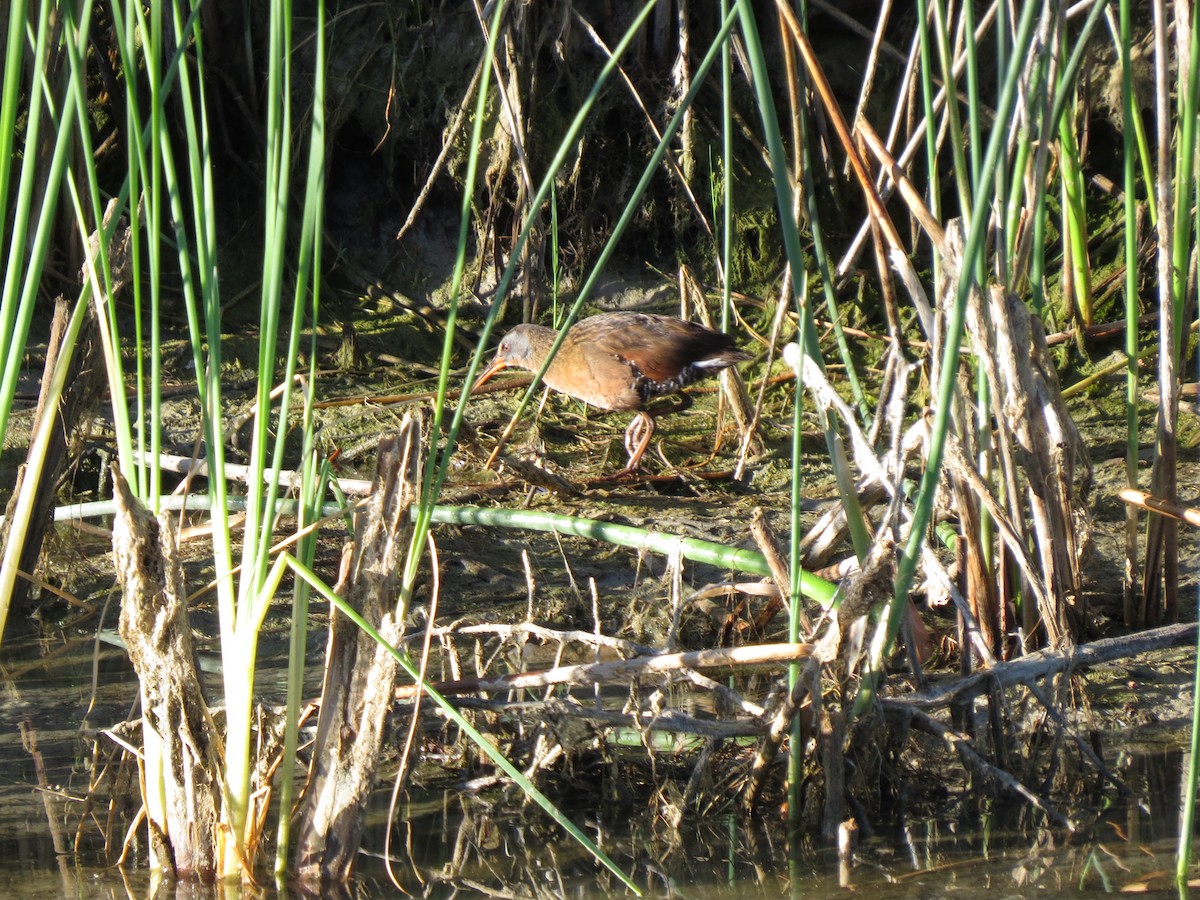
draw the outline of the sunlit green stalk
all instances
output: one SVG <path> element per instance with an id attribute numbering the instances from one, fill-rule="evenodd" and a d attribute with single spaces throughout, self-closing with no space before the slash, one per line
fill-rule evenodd
<path id="1" fill-rule="evenodd" d="M 1172 271 L 1171 294 L 1175 328 L 1175 340 L 1174 351 L 1176 362 L 1180 361 L 1186 327 L 1184 315 L 1192 245 L 1192 205 L 1194 188 L 1198 106 L 1200 102 L 1200 11 L 1193 5 L 1192 10 L 1188 79 L 1185 90 L 1179 92 L 1178 101 L 1179 140 L 1176 155 L 1176 166 L 1174 218 L 1172 245 Z M 1184 27 L 1183 23 L 1176 22 L 1176 28 Z"/>
<path id="2" fill-rule="evenodd" d="M 11 177 L 12 162 L 17 156 L 16 150 L 17 122 L 24 62 L 28 21 L 28 0 L 10 0 L 8 14 L 7 39 L 2 90 L 0 88 L 0 210 L 7 210 Z"/>
<path id="3" fill-rule="evenodd" d="M 791 219 L 793 199 L 777 112 L 771 95 L 769 74 L 751 3 L 747 0 L 738 0 L 736 6 L 753 78 L 758 110 L 768 154 L 785 252 L 791 269 L 792 299 L 800 312 L 799 343 L 802 355 L 823 365 L 808 295 L 805 259 L 799 240 L 798 224 Z M 790 640 L 798 637 L 799 581 L 803 578 L 795 541 L 799 530 L 793 505 L 791 573 L 792 619 L 789 623 Z M 801 483 L 799 436 L 802 432 L 802 392 L 801 377 L 798 370 L 794 422 L 792 473 L 793 504 Z M 856 550 L 865 559 L 867 536 L 853 487 L 842 491 L 842 497 L 855 539 Z M 800 782 L 800 749 L 797 732 L 793 729 L 789 762 L 789 792 L 794 796 Z M 842 463 L 838 455 L 839 442 L 833 433 L 828 417 L 822 415 L 822 424 L 835 467 Z M 801 116 L 802 152 L 807 153 L 808 145 Z M 789 668 L 789 679 L 799 677 L 796 667 Z M 814 215 L 810 223 L 817 235 L 817 219 Z M 829 281 L 827 265 L 824 281 Z M 809 199 L 813 196 L 810 181 Z M 791 808 L 798 811 L 798 803 Z"/>
<path id="4" fill-rule="evenodd" d="M 772 173 L 772 178 L 786 256 L 793 270 L 793 300 L 798 303 L 802 300 L 799 286 L 800 274 L 806 270 L 804 253 L 800 244 L 798 228 L 788 212 L 792 207 L 793 199 L 785 162 L 786 157 L 779 128 L 779 122 L 770 88 L 770 80 L 752 6 L 749 0 L 737 0 L 736 7 L 749 60 Z M 805 354 L 819 361 L 820 353 L 815 328 L 811 327 L 801 332 L 801 347 Z"/>
<path id="5" fill-rule="evenodd" d="M 1135 159 L 1135 168 L 1140 167 L 1148 202 L 1146 208 L 1151 228 L 1157 223 L 1157 205 L 1154 199 L 1154 187 L 1153 158 L 1150 150 L 1140 107 L 1132 95 L 1133 83 L 1132 42 L 1126 48 L 1124 24 L 1119 26 L 1111 11 L 1111 4 L 1106 4 L 1105 15 L 1122 65 L 1122 93 L 1123 101 L 1122 132 L 1123 138 L 1128 131 L 1132 142 L 1123 149 L 1125 159 Z M 1125 108 L 1125 93 L 1128 88 L 1131 104 Z M 1119 3 L 1123 11 L 1126 0 Z M 1127 76 L 1130 84 L 1124 84 Z"/>
<path id="6" fill-rule="evenodd" d="M 812 239 L 812 253 L 820 275 L 819 279 L 845 375 L 865 430 L 870 428 L 872 413 L 858 377 L 856 364 L 843 330 L 835 286 L 834 265 L 827 252 L 822 227 L 814 160 L 820 155 L 814 152 L 807 109 L 802 103 L 797 110 L 796 132 L 801 145 L 797 149 L 804 186 L 805 211 Z M 872 542 L 871 530 L 859 502 L 855 481 L 835 419 L 821 406 L 816 411 L 836 480 L 855 554 L 865 560 Z M 809 355 L 824 370 L 824 365 L 816 339 L 814 316 L 807 306 L 810 301 L 802 260 L 792 260 L 794 279 L 805 279 L 804 295 L 806 306 L 800 313 L 800 333 Z M 788 206 L 779 208 L 782 231 L 795 232 L 797 246 L 799 223 L 792 221 L 791 214 L 794 204 L 790 202 Z M 779 166 L 772 165 L 778 200 L 780 186 L 784 178 L 781 156 Z M 762 113 L 765 129 L 780 134 L 773 107 L 769 113 L 774 124 L 766 125 L 767 114 Z M 793 480 L 800 478 L 801 458 L 793 458 Z M 800 95 L 804 93 L 804 80 L 801 75 Z M 758 103 L 765 102 L 761 92 Z M 806 27 L 802 18 L 800 28 Z"/>
<path id="7" fill-rule="evenodd" d="M 1196 798 L 1200 777 L 1200 635 L 1197 636 L 1198 648 L 1193 687 L 1193 715 L 1186 771 L 1183 788 L 1184 804 L 1181 816 L 1176 865 L 1176 877 L 1182 894 L 1186 894 L 1188 870 L 1191 864 L 1193 839 L 1195 830 Z M 1200 235 L 1200 186 L 1195 186 L 1193 198 L 1196 220 L 1196 233 Z M 1198 595 L 1198 609 L 1200 609 L 1200 595 Z"/>
<path id="8" fill-rule="evenodd" d="M 263 283 L 260 307 L 258 390 L 249 463 L 251 483 L 266 485 L 249 506 L 232 642 L 222 644 L 227 712 L 225 818 L 230 827 L 224 859 L 224 873 L 231 876 L 238 870 L 249 835 L 251 752 L 254 669 L 259 631 L 273 592 L 266 588 L 279 487 L 308 293 L 314 265 L 314 245 L 320 241 L 324 159 L 321 150 L 324 144 L 323 116 L 314 114 L 310 145 L 315 155 L 310 160 L 297 275 L 293 291 L 292 314 L 284 355 L 283 378 L 276 416 L 272 399 L 280 341 L 282 302 L 285 284 L 292 145 L 291 79 L 293 10 L 290 3 L 272 5 L 268 59 Z M 306 467 L 311 499 L 316 469 L 310 465 Z M 311 406 L 313 384 L 310 378 L 308 402 Z"/>
<path id="9" fill-rule="evenodd" d="M 980 175 L 982 138 L 981 115 L 983 109 L 980 95 L 978 51 L 978 46 L 974 37 L 976 33 L 975 8 L 972 3 L 963 3 L 962 11 L 964 23 L 967 83 L 968 146 L 970 165 L 970 179 L 972 184 L 978 183 Z M 997 52 L 1001 67 L 1005 63 L 1004 44 L 1004 35 L 997 30 Z M 1006 12 L 998 11 L 997 29 L 1003 28 Z M 1002 185 L 1003 169 L 998 174 L 998 185 Z"/>
<path id="10" fill-rule="evenodd" d="M 104 212 L 90 131 L 85 127 L 78 130 L 80 167 L 86 175 L 91 227 L 101 234 L 98 257 L 94 260 L 102 285 L 97 285 L 93 293 L 98 305 L 97 324 L 102 335 L 101 346 L 105 355 L 110 396 L 123 398 L 125 391 L 124 364 L 119 350 L 117 309 L 111 301 L 113 284 L 108 242 L 119 225 L 116 214 L 107 227 L 103 227 Z M 83 54 L 86 50 L 92 13 L 89 1 L 80 10 L 82 25 L 78 26 L 71 11 L 64 8 L 63 17 L 68 33 L 76 40 L 64 40 L 63 45 L 69 60 L 69 76 L 66 80 L 67 89 L 74 95 L 75 109 L 87 109 L 88 100 L 86 93 L 87 75 Z M 134 470 L 132 432 L 128 408 L 124 402 L 114 402 L 112 406 L 113 424 L 119 459 L 123 469 Z M 76 192 L 73 173 L 67 172 L 81 232 L 87 234 L 90 228 Z M 123 201 L 117 203 L 118 212 Z M 123 187 L 128 190 L 129 180 Z"/>
<path id="11" fill-rule="evenodd" d="M 1063 194 L 1062 229 L 1069 245 L 1069 254 L 1075 305 L 1083 325 L 1092 325 L 1093 318 L 1091 292 L 1091 283 L 1086 230 L 1086 215 L 1084 178 L 1071 116 L 1064 115 L 1058 120 L 1060 159 L 1060 176 Z M 1060 89 L 1066 84 L 1060 81 Z"/>
<path id="12" fill-rule="evenodd" d="M 256 405 L 249 458 L 251 484 L 262 484 L 268 464 L 277 472 L 281 462 L 280 453 L 287 430 L 286 425 L 304 306 L 300 301 L 293 302 L 294 326 L 291 336 L 277 424 L 271 414 L 278 356 L 286 256 L 288 212 L 291 176 L 291 2 L 273 4 L 269 24 L 268 73 L 266 92 L 266 136 L 263 279 L 261 287 Z M 270 564 L 267 552 L 273 530 L 273 501 L 278 492 L 278 478 L 267 479 L 262 504 L 253 504 L 248 511 L 239 590 L 239 611 L 244 603 L 257 603 L 260 586 Z M 274 434 L 276 451 L 273 462 L 269 449 Z"/>
<path id="13" fill-rule="evenodd" d="M 1036 318 L 1045 319 L 1046 204 L 1049 196 L 1048 172 L 1051 141 L 1054 134 L 1054 115 L 1046 115 L 1045 110 L 1050 89 L 1051 53 L 1038 54 L 1038 62 L 1033 71 L 1034 80 L 1030 86 L 1031 101 L 1026 104 L 1031 120 L 1035 110 L 1040 110 L 1036 136 L 1029 136 L 1037 141 L 1039 149 L 1032 179 L 1014 179 L 1013 187 L 1032 185 L 1033 197 L 1026 196 L 1025 205 L 1032 210 L 1033 237 L 1030 243 L 1030 275 L 1027 280 L 1030 291 L 1030 305 Z"/>
<path id="14" fill-rule="evenodd" d="M 495 41 L 506 7 L 506 0 L 496 0 L 488 29 L 478 93 L 476 99 L 466 170 L 463 183 L 456 256 L 451 278 L 450 301 L 446 315 L 445 332 L 431 432 L 434 436 L 434 446 L 443 429 L 442 424 L 451 371 L 460 291 L 466 264 L 466 254 L 482 138 L 488 100 L 492 66 L 487 64 L 494 54 Z M 451 421 L 440 468 L 436 462 L 438 454 L 431 451 L 426 456 L 419 510 L 406 560 L 398 605 L 402 619 L 411 597 L 428 533 L 430 510 L 435 501 L 449 461 L 466 406 L 461 402 Z M 490 334 L 498 309 L 493 309 L 485 321 L 481 344 Z M 507 270 L 497 290 L 497 298 L 502 297 L 512 276 Z M 474 377 L 481 355 L 477 351 L 468 370 L 468 380 Z M 511 259 L 519 258 L 522 245 L 520 238 L 511 250 Z M 532 215 L 521 231 L 526 239 L 533 225 Z M 542 199 L 539 195 L 530 205 L 530 209 L 538 209 Z"/>
<path id="15" fill-rule="evenodd" d="M 1125 332 L 1126 372 L 1126 451 L 1125 466 L 1127 487 L 1136 488 L 1138 484 L 1139 429 L 1138 420 L 1138 321 L 1140 314 L 1138 291 L 1138 253 L 1135 136 L 1130 126 L 1137 112 L 1133 93 L 1131 0 L 1120 0 L 1120 46 L 1122 74 L 1124 193 Z M 1132 624 L 1136 585 L 1133 573 L 1137 571 L 1137 534 L 1138 516 L 1136 504 L 1126 504 L 1125 539 L 1126 564 L 1123 591 L 1126 623 Z"/>
<path id="16" fill-rule="evenodd" d="M 223 846 L 218 850 L 217 871 L 221 877 L 237 876 L 241 870 L 249 804 L 249 717 L 253 699 L 253 679 L 245 674 L 254 670 L 256 645 L 245 636 L 257 628 L 256 622 L 246 620 L 250 611 L 237 602 L 232 581 L 233 560 L 230 530 L 225 514 L 224 449 L 222 392 L 221 307 L 216 255 L 215 215 L 204 77 L 193 78 L 192 64 L 179 67 L 179 106 L 183 118 L 188 178 L 178 179 L 170 138 L 165 131 L 157 134 L 162 153 L 164 178 L 168 194 L 196 372 L 207 458 L 214 476 L 211 487 L 218 501 L 212 532 L 227 718 L 225 787 L 223 809 Z M 169 9 L 175 45 L 193 44 L 195 73 L 202 76 L 204 64 L 203 41 L 198 29 L 185 30 L 192 24 L 174 0 Z M 152 48 L 163 48 L 160 14 L 163 4 L 151 6 Z M 190 193 L 194 262 L 193 267 L 181 195 L 185 189 Z"/>
<path id="17" fill-rule="evenodd" d="M 733 168 L 735 164 L 733 153 L 733 138 L 734 122 L 733 117 L 732 52 L 729 40 L 721 42 L 722 134 L 722 192 L 721 203 L 722 225 L 722 295 L 720 324 L 723 331 L 729 330 L 732 303 L 732 261 L 734 238 Z M 729 0 L 720 0 L 720 14 L 723 21 L 729 18 Z"/>
<path id="18" fill-rule="evenodd" d="M 193 89 L 190 65 L 178 67 L 180 104 L 184 125 L 187 181 L 181 181 L 172 143 L 162 118 L 152 120 L 162 168 L 163 189 L 168 200 L 169 217 L 180 273 L 180 287 L 187 319 L 208 464 L 213 472 L 223 471 L 225 450 L 222 428 L 220 297 L 216 270 L 211 171 L 207 133 L 198 126 L 195 105 L 204 96 Z M 223 516 L 215 524 L 212 535 L 222 641 L 231 637 L 234 618 L 234 586 L 229 575 L 233 570 L 231 532 Z M 143 36 L 150 35 L 147 57 L 165 51 L 162 16 L 165 4 L 151 4 L 148 26 L 139 5 L 135 6 Z M 194 18 L 183 19 L 176 1 L 170 7 L 175 46 L 187 45 L 184 35 L 194 35 Z M 225 509 L 226 484 L 222 478 L 215 478 L 211 487 L 219 509 Z M 185 191 L 190 194 L 193 227 L 190 235 L 182 198 Z"/>
<path id="19" fill-rule="evenodd" d="M 161 8 L 155 11 L 152 25 L 147 24 L 141 4 L 128 1 L 111 6 L 122 67 L 127 72 L 135 72 L 144 67 L 149 93 L 149 121 L 142 120 L 138 78 L 125 78 L 128 176 L 131 256 L 135 338 L 138 461 L 135 468 L 125 474 L 155 514 L 160 507 L 161 483 L 156 463 L 162 448 L 162 365 L 161 306 L 163 262 L 163 160 L 164 106 L 184 48 L 179 46 L 165 69 L 159 54 L 166 49 L 161 45 Z M 144 301 L 147 289 L 149 293 L 149 348 L 146 344 L 147 319 Z M 145 285 L 141 277 L 143 257 L 149 267 Z M 149 360 L 149 374 L 144 363 Z"/>
<path id="20" fill-rule="evenodd" d="M 542 511 L 434 505 L 430 518 L 433 523 L 510 528 L 564 534 L 604 541 L 640 551 L 668 555 L 679 553 L 683 558 L 715 567 L 767 576 L 772 574 L 764 556 L 758 552 L 702 540 L 604 521 Z M 98 501 L 57 507 L 53 518 L 59 523 L 111 515 L 114 511 L 114 501 Z M 833 603 L 838 586 L 801 569 L 797 577 L 799 594 L 824 605 Z M 163 509 L 196 511 L 215 510 L 215 496 L 203 494 L 164 497 Z M 304 515 L 296 500 L 282 499 L 276 502 L 276 515 Z M 224 502 L 229 513 L 246 509 L 246 496 L 227 495 Z M 319 509 L 320 516 L 332 516 L 353 508 L 342 504 L 324 504 Z M 419 513 L 415 509 L 411 514 L 414 523 Z"/>
<path id="21" fill-rule="evenodd" d="M 56 127 L 55 144 L 31 246 L 26 246 L 36 171 L 33 160 L 39 156 L 37 123 L 44 115 L 42 103 L 51 104 L 50 87 L 46 81 L 47 33 L 50 28 L 45 8 L 42 4 L 35 44 L 35 66 L 36 84 L 31 86 L 25 149 L 9 256 L 0 308 L 0 332 L 6 336 L 8 352 L 3 355 L 3 378 L 0 382 L 0 436 L 5 434 L 24 356 L 24 351 L 55 221 L 60 188 L 68 169 L 69 151 L 77 139 L 78 93 L 68 90 L 61 112 L 48 108 Z M 17 561 L 25 543 L 28 524 L 18 515 L 8 536 L 0 569 L 0 640 L 3 635 L 16 579 Z M 32 467 L 26 473 L 22 516 L 28 517 L 40 474 L 36 453 L 30 449 Z M 57 407 L 49 405 L 42 424 L 58 421 L 50 411 Z M 64 350 L 65 359 L 59 358 L 64 365 L 71 360 Z"/>
<path id="22" fill-rule="evenodd" d="M 1196 819 L 1196 798 L 1200 776 L 1200 635 L 1198 635 L 1198 649 L 1193 688 L 1193 715 L 1186 773 L 1183 787 L 1184 805 L 1181 816 L 1176 865 L 1176 879 L 1182 896 L 1187 893 L 1188 873 L 1192 859 L 1192 850 Z M 1200 82 L 1200 74 L 1196 70 L 1200 51 L 1200 10 L 1192 8 L 1191 64 L 1188 93 L 1193 114 L 1197 101 L 1197 86 Z M 1180 185 L 1190 185 L 1190 189 L 1180 187 L 1190 199 L 1194 217 L 1195 234 L 1200 235 L 1200 186 L 1191 181 L 1183 181 L 1181 176 Z M 1184 321 L 1180 318 L 1177 325 L 1181 346 L 1188 330 Z M 1187 145 L 1195 139 L 1195 124 L 1191 123 L 1192 135 L 1186 138 L 1181 137 L 1181 144 Z M 1176 207 L 1186 207 L 1183 197 L 1178 197 Z M 1200 609 L 1200 595 L 1198 595 L 1198 609 Z"/>
<path id="23" fill-rule="evenodd" d="M 559 306 L 562 272 L 562 261 L 560 257 L 559 238 L 559 214 L 556 189 L 552 182 L 550 200 L 550 208 L 551 218 L 550 229 L 551 251 L 551 274 L 552 322 L 554 328 L 558 328 L 560 324 L 560 311 Z"/>
<path id="24" fill-rule="evenodd" d="M 1094 4 L 1078 34 L 1069 58 L 1061 68 L 1050 114 L 1043 118 L 1040 140 L 1049 142 L 1059 127 L 1068 105 L 1074 101 L 1077 73 L 1082 65 L 1090 37 L 1106 8 L 1106 4 Z M 1045 299 L 1043 289 L 1045 270 L 1046 243 L 1045 239 L 1047 186 L 1038 181 L 1036 193 L 1030 204 L 1034 209 L 1034 232 L 1032 246 L 1030 281 L 1030 304 L 1040 318 L 1044 312 Z M 1048 67 L 1044 65 L 1034 70 L 1040 75 L 1049 75 Z M 1056 53 L 1064 48 L 1060 42 L 1054 42 Z M 1039 82 L 1035 88 L 1040 92 L 1044 86 Z M 1083 252 L 1086 258 L 1086 240 Z"/>
<path id="25" fill-rule="evenodd" d="M 804 574 L 799 562 L 801 555 L 803 496 L 801 471 L 803 423 L 803 382 L 801 370 L 797 368 L 796 374 L 793 410 L 791 451 L 792 455 L 789 550 L 790 567 L 788 641 L 796 644 L 800 639 L 802 608 L 802 580 Z M 803 747 L 801 740 L 799 716 L 792 725 L 788 756 L 788 772 L 789 822 L 792 827 L 798 827 L 802 817 Z M 807 274 L 802 272 L 799 276 L 804 279 L 799 293 L 798 314 L 802 321 L 802 328 L 807 327 L 803 320 L 811 317 L 810 304 L 805 302 L 808 292 Z M 788 667 L 788 688 L 794 690 L 800 676 L 800 665 L 794 663 Z"/>
<path id="26" fill-rule="evenodd" d="M 61 114 L 66 126 L 57 134 L 52 161 L 46 180 L 32 246 L 28 240 L 34 197 L 39 187 L 36 168 L 41 140 L 41 126 L 44 115 L 42 90 L 29 89 L 29 107 L 26 113 L 25 141 L 12 229 L 0 303 L 0 330 L 12 351 L 3 355 L 3 371 L 0 380 L 0 435 L 7 434 L 7 427 L 24 357 L 23 349 L 27 339 L 41 273 L 46 257 L 62 174 L 73 139 L 70 126 L 75 114 L 73 94 L 68 96 Z M 45 64 L 50 27 L 48 16 L 50 4 L 40 3 L 38 11 L 32 67 L 40 72 Z M 25 41 L 27 23 L 10 17 L 10 43 L 14 38 Z M 16 112 L 5 109 L 6 116 Z"/>
<path id="27" fill-rule="evenodd" d="M 1195 820 L 1197 787 L 1200 780 L 1200 700 L 1195 699 L 1200 697 L 1200 635 L 1198 635 L 1197 650 L 1193 687 L 1193 716 L 1191 726 L 1191 736 L 1187 761 L 1187 768 L 1183 787 L 1184 805 L 1181 815 L 1181 824 L 1177 849 L 1176 870 L 1176 879 L 1184 889 L 1180 896 L 1186 896 L 1187 892 L 1185 888 L 1192 857 L 1192 848 Z"/>
<path id="28" fill-rule="evenodd" d="M 963 132 L 959 107 L 957 82 L 954 73 L 954 63 L 949 24 L 945 19 L 946 12 L 939 0 L 933 0 L 935 39 L 939 54 L 940 71 L 945 90 L 946 101 L 944 110 L 947 120 L 948 133 L 947 138 L 953 160 L 952 170 L 959 197 L 959 202 L 964 220 L 970 221 L 975 204 L 972 194 L 971 173 L 978 168 L 968 164 L 966 136 Z M 968 65 L 974 53 L 973 34 L 968 41 Z"/>
<path id="29" fill-rule="evenodd" d="M 329 476 L 329 464 L 319 465 L 315 448 L 314 407 L 319 358 L 317 339 L 319 315 L 320 283 L 327 137 L 325 127 L 326 61 L 325 0 L 318 0 L 316 10 L 312 116 L 308 147 L 308 165 L 300 243 L 286 381 L 291 384 L 303 323 L 305 292 L 311 292 L 309 365 L 302 424 L 302 483 L 300 493 L 302 511 L 296 528 L 302 532 L 321 516 L 320 501 Z M 286 872 L 288 865 L 291 811 L 295 784 L 294 773 L 299 715 L 303 702 L 303 675 L 307 645 L 307 619 L 310 588 L 308 582 L 298 578 L 293 593 L 292 625 L 289 652 L 288 687 L 284 754 L 279 783 L 280 811 L 277 833 L 275 872 L 278 878 Z M 280 406 L 279 439 L 276 446 L 272 482 L 277 485 L 284 455 L 283 439 L 289 404 L 286 395 Z M 304 565 L 311 567 L 317 547 L 316 532 L 304 535 L 295 554 Z"/>
<path id="30" fill-rule="evenodd" d="M 940 177 L 937 148 L 937 132 L 934 85 L 933 40 L 930 34 L 928 0 L 917 0 L 917 12 L 920 65 L 919 69 L 924 126 L 928 206 L 935 221 L 942 221 Z M 935 284 L 941 283 L 941 253 L 937 251 L 941 248 L 934 248 L 932 259 L 932 279 Z M 944 100 L 948 106 L 957 101 L 947 89 Z"/>
<path id="31" fill-rule="evenodd" d="M 792 300 L 801 308 L 807 305 L 807 292 L 800 289 L 806 272 L 805 257 L 800 243 L 798 226 L 790 214 L 793 204 L 792 189 L 785 161 L 787 157 L 783 146 L 778 117 L 771 92 L 770 81 L 761 40 L 758 33 L 753 7 L 749 0 L 737 0 L 736 7 L 750 65 L 772 176 L 786 257 L 792 270 Z M 821 357 L 818 338 L 810 314 L 801 317 L 800 344 L 802 353 L 820 363 Z"/>
<path id="32" fill-rule="evenodd" d="M 142 231 L 142 209 L 138 197 L 148 202 L 154 188 L 147 184 L 146 144 L 143 136 L 137 78 L 124 78 L 127 181 L 131 200 L 129 209 L 131 270 L 134 274 L 130 286 L 134 316 L 134 329 L 136 429 L 136 447 L 139 453 L 134 469 L 122 471 L 138 497 L 148 500 L 149 509 L 157 515 L 160 486 L 157 478 L 149 479 L 147 456 L 156 460 L 162 445 L 157 426 L 161 404 L 153 400 L 147 405 L 147 358 L 150 365 L 149 378 L 156 383 L 155 374 L 161 371 L 160 346 L 152 341 L 158 330 L 151 326 L 151 347 L 146 347 L 143 280 L 140 276 L 147 243 Z M 130 0 L 123 0 L 112 5 L 113 31 L 123 70 L 129 72 L 138 71 L 136 17 L 125 9 Z M 161 254 L 157 252 L 158 240 L 152 240 L 149 284 L 157 291 Z M 148 432 L 151 436 L 150 454 L 146 454 Z M 113 336 L 120 332 L 113 326 Z M 159 394 L 150 386 L 155 398 Z"/>

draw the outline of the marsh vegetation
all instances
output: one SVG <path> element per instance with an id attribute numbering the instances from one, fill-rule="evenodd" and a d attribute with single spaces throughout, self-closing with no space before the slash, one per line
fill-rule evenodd
<path id="1" fill-rule="evenodd" d="M 1095 849 L 1050 868 L 1038 857 L 1055 840 L 1093 849 L 1119 804 L 1146 808 L 1144 728 L 1166 721 L 1171 752 L 1188 740 L 1188 598 L 1196 589 L 1196 325 L 1196 126 L 1200 97 L 1200 13 L 1183 3 L 765 4 L 378 4 L 334 9 L 315 5 L 9 4 L 0 128 L 0 201 L 5 241 L 0 486 L 6 505 L 0 590 L 0 659 L 14 692 L 61 656 L 68 688 L 91 700 L 45 720 L 24 700 L 7 711 L 31 761 L 40 729 L 67 747 L 56 792 L 37 762 L 55 853 L 201 880 L 275 877 L 305 893 L 347 884 L 358 866 L 415 894 L 470 889 L 552 896 L 590 883 L 635 891 L 719 877 L 692 864 L 711 857 L 772 889 L 821 864 L 849 883 L 882 861 L 877 835 L 929 831 L 905 867 L 927 879 L 946 833 L 1002 825 L 1030 854 L 1008 874 L 1022 887 L 1101 878 Z M 533 321 L 566 333 L 582 317 L 619 308 L 681 317 L 730 334 L 725 371 L 685 387 L 691 407 L 661 416 L 639 467 L 626 467 L 628 412 L 603 412 L 540 385 L 539 372 L 471 387 L 512 325 Z M 1181 834 L 1154 834 L 1157 865 L 1190 874 L 1190 807 Z M 454 851 L 435 863 L 413 836 L 437 832 Z"/>

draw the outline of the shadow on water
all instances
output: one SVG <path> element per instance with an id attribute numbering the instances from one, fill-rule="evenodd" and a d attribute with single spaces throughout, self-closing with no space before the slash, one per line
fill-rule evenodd
<path id="1" fill-rule="evenodd" d="M 584 830 L 652 895 L 718 896 L 843 895 L 849 890 L 891 897 L 928 897 L 966 890 L 1002 890 L 1011 895 L 1049 891 L 1079 895 L 1122 890 L 1171 890 L 1183 760 L 1179 750 L 1125 749 L 1110 752 L 1106 761 L 1130 791 L 1124 796 L 1080 782 L 1075 809 L 1091 811 L 1075 836 L 1047 828 L 1030 808 L 963 793 L 930 802 L 916 793 L 891 809 L 891 820 L 861 839 L 851 862 L 840 862 L 836 849 L 789 837 L 780 809 L 765 807 L 752 817 L 721 811 L 705 815 L 678 814 L 674 798 L 656 793 L 647 778 L 644 795 L 629 791 L 629 780 L 607 777 L 602 759 L 590 770 L 549 776 L 548 790 Z M 142 824 L 124 867 L 113 866 L 138 811 L 136 768 L 106 733 L 135 714 L 136 687 L 123 652 L 85 634 L 48 641 L 29 622 L 6 641 L 8 668 L 0 714 L 0 881 L 9 896 L 148 896 L 155 892 L 140 853 Z M 409 895 L 449 896 L 461 893 L 536 897 L 597 896 L 620 888 L 537 810 L 495 783 L 450 781 L 427 759 L 403 798 L 391 835 L 392 872 Z M 346 896 L 400 896 L 383 863 L 391 788 L 382 784 L 364 838 L 358 880 Z M 657 765 L 687 767 L 690 760 L 659 753 Z M 208 896 L 214 890 L 194 885 L 185 889 L 188 896 Z M 89 800 L 89 787 L 96 782 L 104 788 Z"/>

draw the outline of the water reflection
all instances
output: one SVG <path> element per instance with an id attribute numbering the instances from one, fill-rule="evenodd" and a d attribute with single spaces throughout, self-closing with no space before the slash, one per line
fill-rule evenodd
<path id="1" fill-rule="evenodd" d="M 870 891 L 882 896 L 927 897 L 966 889 L 1085 894 L 1123 890 L 1170 890 L 1183 763 L 1177 749 L 1113 749 L 1104 756 L 1125 793 L 1060 765 L 1040 775 L 1046 793 L 1069 806 L 1080 827 L 1075 836 L 1045 827 L 1041 816 L 1025 805 L 1002 802 L 944 783 L 934 799 L 915 775 L 897 788 L 885 821 L 863 823 L 854 856 L 840 861 L 836 848 L 788 833 L 780 801 L 765 802 L 752 817 L 734 811 L 741 751 L 728 745 L 715 766 L 704 814 L 685 811 L 682 800 L 697 757 L 694 748 L 648 754 L 643 748 L 609 747 L 541 773 L 542 786 L 607 853 L 653 896 L 818 896 Z M 15 896 L 149 896 L 155 892 L 140 856 L 136 766 L 104 732 L 129 719 L 136 689 L 123 653 L 82 634 L 46 640 L 30 627 L 5 642 L 9 676 L 0 707 L 0 879 Z M 441 897 L 475 893 L 528 897 L 599 896 L 621 887 L 532 806 L 504 788 L 468 789 L 456 771 L 439 771 L 428 761 L 404 795 L 388 841 L 389 786 L 382 785 L 364 839 L 359 879 L 346 896 L 400 896 L 391 876 L 413 896 Z M 209 896 L 213 889 L 191 885 L 188 896 Z M 125 869 L 110 866 L 127 850 Z"/>

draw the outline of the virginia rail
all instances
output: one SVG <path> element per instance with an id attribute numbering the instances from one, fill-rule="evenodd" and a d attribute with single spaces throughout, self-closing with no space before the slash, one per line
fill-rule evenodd
<path id="1" fill-rule="evenodd" d="M 629 458 L 621 476 L 635 472 L 655 430 L 655 416 L 687 409 L 693 401 L 681 390 L 698 379 L 752 358 L 736 348 L 732 336 L 674 317 L 633 312 L 611 312 L 581 320 L 571 327 L 542 380 L 551 388 L 603 410 L 639 412 L 627 429 L 625 443 Z M 511 330 L 502 340 L 494 360 L 473 385 L 477 388 L 502 369 L 512 366 L 536 372 L 541 368 L 558 333 L 551 328 L 525 323 Z M 648 406 L 655 398 L 677 393 L 681 399 L 673 407 L 654 409 Z"/>

